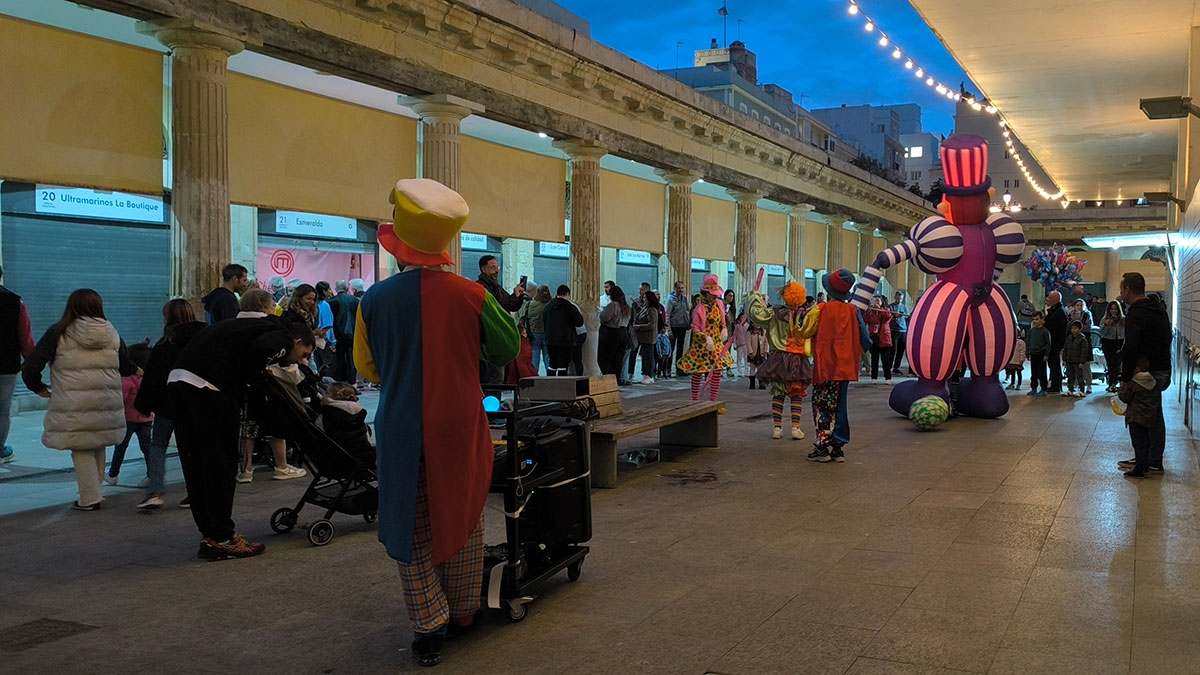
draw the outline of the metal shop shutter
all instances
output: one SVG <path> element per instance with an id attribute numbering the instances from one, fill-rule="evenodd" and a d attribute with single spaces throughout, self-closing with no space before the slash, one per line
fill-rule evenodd
<path id="1" fill-rule="evenodd" d="M 658 266 L 648 266 L 624 264 L 616 264 L 616 283 L 625 293 L 630 302 L 637 299 L 641 283 L 648 282 L 653 290 L 658 284 Z"/>
<path id="2" fill-rule="evenodd" d="M 535 284 L 548 286 L 552 297 L 556 295 L 558 284 L 569 284 L 569 271 L 567 259 L 539 256 L 534 256 L 533 261 L 533 273 L 530 280 L 531 286 Z M 531 294 L 533 289 L 527 289 Z"/>
<path id="3" fill-rule="evenodd" d="M 128 345 L 150 338 L 153 343 L 162 335 L 162 306 L 168 298 L 170 262 L 169 229 L 33 218 L 5 213 L 2 223 L 4 285 L 22 296 L 27 306 L 35 339 L 61 317 L 69 294 L 77 288 L 92 288 L 102 295 L 106 315 Z"/>

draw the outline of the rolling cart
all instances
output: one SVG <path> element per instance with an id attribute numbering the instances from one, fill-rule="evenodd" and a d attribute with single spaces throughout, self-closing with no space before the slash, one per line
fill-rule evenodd
<path id="1" fill-rule="evenodd" d="M 484 386 L 484 394 L 500 400 L 500 410 L 488 412 L 496 455 L 490 492 L 503 495 L 507 541 L 485 549 L 483 594 L 489 608 L 505 610 L 509 619 L 515 623 L 526 618 L 535 587 L 566 569 L 570 582 L 578 579 L 589 548 L 582 544 L 591 538 L 590 477 L 590 436 L 585 422 L 555 415 L 564 409 L 561 403 L 532 404 L 520 401 L 516 387 L 501 385 Z"/>

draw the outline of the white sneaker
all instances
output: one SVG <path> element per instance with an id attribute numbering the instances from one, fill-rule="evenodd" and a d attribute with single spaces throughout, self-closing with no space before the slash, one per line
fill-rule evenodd
<path id="1" fill-rule="evenodd" d="M 308 473 L 304 469 L 292 466 L 286 466 L 284 467 L 275 469 L 272 477 L 276 480 L 289 480 L 304 477 Z"/>
<path id="2" fill-rule="evenodd" d="M 772 437 L 774 439 L 782 439 L 782 428 L 777 426 L 773 428 Z"/>
<path id="3" fill-rule="evenodd" d="M 106 473 L 103 478 L 103 482 L 109 485 L 113 485 L 113 486 L 117 485 L 118 481 L 118 476 L 111 476 Z"/>
<path id="4" fill-rule="evenodd" d="M 152 510 L 162 508 L 164 501 L 161 495 L 150 495 L 135 507 L 141 510 Z"/>
<path id="5" fill-rule="evenodd" d="M 144 489 L 148 487 L 150 483 L 150 480 L 147 474 L 138 484 L 137 487 L 140 489 Z"/>
<path id="6" fill-rule="evenodd" d="M 653 384 L 654 382 L 653 378 L 649 377 L 645 377 L 641 380 L 640 384 L 646 385 Z"/>
<path id="7" fill-rule="evenodd" d="M 802 440 L 806 437 L 802 430 L 798 427 L 792 427 L 791 439 L 796 440 Z"/>
<path id="8" fill-rule="evenodd" d="M 254 472 L 252 468 L 251 468 L 239 473 L 236 479 L 237 483 L 248 483 L 252 482 Z"/>

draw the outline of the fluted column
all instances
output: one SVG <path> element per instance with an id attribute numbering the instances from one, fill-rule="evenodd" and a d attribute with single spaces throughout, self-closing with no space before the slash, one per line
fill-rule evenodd
<path id="1" fill-rule="evenodd" d="M 1120 258 L 1119 249 L 1109 249 L 1106 253 L 1106 272 L 1105 279 L 1106 283 L 1105 296 L 1106 300 L 1111 301 L 1116 300 L 1119 293 L 1122 276 L 1120 270 Z M 1027 279 L 1029 275 L 1025 275 Z"/>
<path id="2" fill-rule="evenodd" d="M 437 94 L 425 96 L 400 99 L 417 113 L 421 122 L 418 129 L 421 157 L 420 177 L 435 180 L 454 190 L 459 190 L 461 152 L 461 138 L 460 129 L 461 121 L 471 114 L 483 112 L 483 107 L 460 98 L 448 95 Z M 457 270 L 461 263 L 461 240 L 454 237 L 448 251 Z"/>
<path id="3" fill-rule="evenodd" d="M 874 257 L 873 248 L 874 230 L 874 226 L 870 224 L 859 223 L 855 223 L 854 229 L 858 232 L 858 251 L 857 262 L 858 270 L 852 270 L 858 277 L 870 265 Z"/>
<path id="4" fill-rule="evenodd" d="M 673 288 L 674 282 L 683 282 L 685 286 L 685 295 L 690 298 L 691 290 L 692 196 L 694 183 L 701 177 L 697 172 L 687 170 L 673 171 L 659 169 L 654 172 L 668 182 L 668 210 L 666 244 L 666 250 L 671 276 L 670 282 L 664 288 Z"/>
<path id="5" fill-rule="evenodd" d="M 806 268 L 806 253 L 805 238 L 808 214 L 813 211 L 814 206 L 809 204 L 798 204 L 787 206 L 788 219 L 787 266 L 786 273 L 787 279 L 804 285 Z"/>
<path id="6" fill-rule="evenodd" d="M 726 190 L 737 202 L 734 260 L 737 272 L 735 279 L 734 290 L 737 304 L 742 304 L 750 291 L 753 290 L 757 269 L 757 202 L 762 196 L 762 192 L 733 189 Z"/>
<path id="7" fill-rule="evenodd" d="M 172 94 L 172 232 L 171 293 L 188 299 L 199 310 L 201 297 L 221 281 L 221 269 L 231 262 L 231 216 L 229 196 L 227 94 L 228 83 L 227 60 L 244 48 L 244 40 L 231 34 L 220 33 L 188 19 L 138 23 L 137 32 L 151 35 L 171 50 Z"/>
<path id="8" fill-rule="evenodd" d="M 828 216 L 828 224 L 826 256 L 826 272 L 833 272 L 842 267 L 843 238 L 843 224 L 850 219 L 844 215 L 835 214 Z"/>
<path id="9" fill-rule="evenodd" d="M 597 352 L 599 323 L 598 314 L 599 297 L 602 291 L 600 245 L 599 237 L 601 184 L 600 159 L 608 152 L 604 146 L 585 140 L 555 141 L 554 146 L 568 155 L 571 192 L 571 225 L 569 275 L 572 298 L 581 309 L 588 331 L 583 350 L 584 369 L 587 375 L 599 375 Z"/>

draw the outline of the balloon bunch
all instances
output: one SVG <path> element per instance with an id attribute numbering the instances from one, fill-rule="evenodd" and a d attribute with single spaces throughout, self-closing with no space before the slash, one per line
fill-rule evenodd
<path id="1" fill-rule="evenodd" d="M 1055 243 L 1053 247 L 1034 250 L 1029 258 L 1022 263 L 1031 279 L 1044 287 L 1047 293 L 1063 288 L 1069 288 L 1082 295 L 1083 287 L 1082 271 L 1087 261 L 1079 258 L 1062 246 Z"/>

